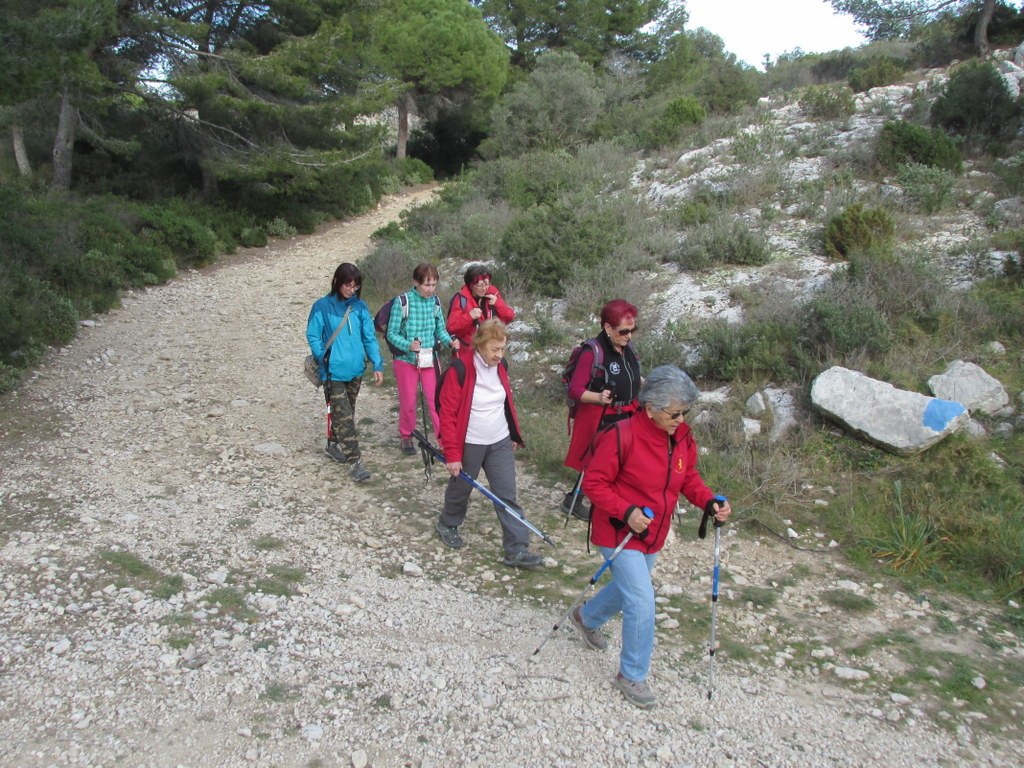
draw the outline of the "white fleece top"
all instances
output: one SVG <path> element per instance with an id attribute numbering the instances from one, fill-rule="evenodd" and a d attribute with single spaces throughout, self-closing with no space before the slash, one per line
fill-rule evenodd
<path id="1" fill-rule="evenodd" d="M 476 373 L 476 379 L 465 441 L 467 444 L 492 445 L 511 435 L 509 429 L 504 409 L 506 394 L 498 373 L 497 366 L 488 366 L 478 352 L 474 351 L 473 362 Z"/>

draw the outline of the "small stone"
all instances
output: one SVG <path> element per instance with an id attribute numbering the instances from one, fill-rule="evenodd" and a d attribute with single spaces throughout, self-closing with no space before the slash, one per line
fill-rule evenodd
<path id="1" fill-rule="evenodd" d="M 418 577 L 423 575 L 423 571 L 421 567 L 410 561 L 406 561 L 403 566 L 403 572 L 405 575 Z"/>
<path id="2" fill-rule="evenodd" d="M 861 681 L 866 680 L 870 678 L 870 674 L 866 671 L 847 667 L 836 667 L 833 671 L 834 675 L 842 680 Z"/>
<path id="3" fill-rule="evenodd" d="M 70 640 L 67 637 L 63 637 L 56 642 L 51 650 L 54 655 L 61 655 L 67 652 L 71 646 Z"/>
<path id="4" fill-rule="evenodd" d="M 351 760 L 353 768 L 366 768 L 369 762 L 367 751 L 359 749 L 352 753 Z"/>

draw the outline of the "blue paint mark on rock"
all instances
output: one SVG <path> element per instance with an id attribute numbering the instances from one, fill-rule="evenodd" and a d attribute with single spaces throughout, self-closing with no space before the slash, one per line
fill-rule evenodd
<path id="1" fill-rule="evenodd" d="M 945 430 L 949 422 L 966 412 L 966 408 L 958 402 L 934 398 L 929 403 L 923 412 L 922 425 L 938 432 Z"/>

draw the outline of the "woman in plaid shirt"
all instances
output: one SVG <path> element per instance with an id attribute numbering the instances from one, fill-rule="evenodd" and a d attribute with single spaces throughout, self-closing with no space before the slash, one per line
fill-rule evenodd
<path id="1" fill-rule="evenodd" d="M 399 433 L 403 454 L 412 455 L 416 453 L 411 434 L 416 425 L 416 408 L 417 384 L 422 385 L 424 397 L 429 411 L 435 437 L 439 434 L 439 421 L 435 406 L 436 375 L 433 357 L 435 344 L 439 341 L 455 350 L 459 350 L 459 342 L 448 333 L 440 303 L 435 294 L 440 276 L 436 267 L 428 263 L 420 263 L 413 271 L 414 287 L 407 293 L 408 311 L 392 311 L 388 322 L 387 341 L 403 353 L 393 359 L 393 367 L 399 394 Z"/>

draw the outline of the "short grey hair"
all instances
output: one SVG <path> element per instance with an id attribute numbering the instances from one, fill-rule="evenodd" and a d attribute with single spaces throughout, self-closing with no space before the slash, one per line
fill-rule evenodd
<path id="1" fill-rule="evenodd" d="M 687 374 L 675 366 L 669 365 L 664 365 L 656 368 L 647 376 L 638 396 L 639 402 L 643 405 L 649 405 L 655 409 L 663 409 L 677 403 L 689 406 L 699 398 L 700 392 L 694 383 Z"/>

